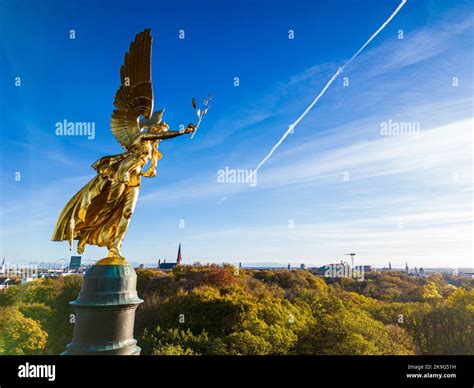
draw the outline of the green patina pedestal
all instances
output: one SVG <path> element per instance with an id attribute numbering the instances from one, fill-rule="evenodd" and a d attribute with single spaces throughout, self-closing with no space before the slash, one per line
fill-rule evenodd
<path id="1" fill-rule="evenodd" d="M 138 296 L 136 290 L 137 276 L 132 266 L 124 261 L 104 259 L 89 268 L 85 275 L 81 291 L 77 300 L 70 302 L 75 310 L 75 324 L 72 342 L 68 344 L 63 355 L 139 355 L 141 350 L 133 336 L 135 311 L 139 304 L 143 302 Z"/>

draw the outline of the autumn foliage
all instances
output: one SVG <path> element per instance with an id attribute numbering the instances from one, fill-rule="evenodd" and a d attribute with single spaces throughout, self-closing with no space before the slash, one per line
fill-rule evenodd
<path id="1" fill-rule="evenodd" d="M 168 272 L 151 269 L 137 269 L 138 293 L 145 302 L 137 309 L 135 333 L 144 354 L 157 355 L 407 355 L 416 354 L 474 354 L 474 281 L 435 274 L 425 278 L 411 276 L 398 272 L 368 273 L 363 281 L 347 278 L 331 279 L 314 275 L 306 270 L 245 270 L 229 266 L 208 265 L 204 266 L 180 266 Z M 76 276 L 54 279 L 42 279 L 28 284 L 12 286 L 0 294 L 0 354 L 57 354 L 63 351 L 73 335 L 72 309 L 67 302 L 76 299 L 83 278 Z"/>

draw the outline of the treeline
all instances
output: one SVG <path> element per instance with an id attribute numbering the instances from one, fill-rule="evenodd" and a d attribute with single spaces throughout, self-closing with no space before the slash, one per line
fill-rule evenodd
<path id="1" fill-rule="evenodd" d="M 251 355 L 279 354 L 340 355 L 474 354 L 474 299 L 473 280 L 446 279 L 437 273 L 425 279 L 394 272 L 366 274 L 364 282 L 346 278 L 332 279 L 316 276 L 305 270 L 239 270 L 231 266 L 211 266 L 180 266 L 169 272 L 147 269 L 137 270 L 139 296 L 146 301 L 137 310 L 135 335 L 144 354 L 159 355 Z M 68 302 L 76 298 L 81 284 L 81 277 L 67 277 L 55 279 L 43 279 L 35 282 L 8 288 L 0 297 L 0 354 L 57 354 L 63 351 L 72 336 L 71 310 Z"/>

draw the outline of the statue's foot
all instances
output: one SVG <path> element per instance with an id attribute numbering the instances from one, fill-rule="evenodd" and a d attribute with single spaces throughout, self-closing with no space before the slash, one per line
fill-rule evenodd
<path id="1" fill-rule="evenodd" d="M 109 249 L 109 251 L 107 257 L 96 262 L 96 265 L 127 265 L 129 264 L 127 260 L 121 255 L 119 250 L 115 249 Z"/>
<path id="2" fill-rule="evenodd" d="M 125 257 L 122 256 L 120 250 L 119 250 L 115 248 L 111 248 L 108 253 L 107 258 L 111 258 L 120 259 L 126 261 Z"/>

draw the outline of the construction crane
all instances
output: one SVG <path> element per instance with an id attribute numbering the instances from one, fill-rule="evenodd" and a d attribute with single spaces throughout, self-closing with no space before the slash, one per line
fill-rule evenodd
<path id="1" fill-rule="evenodd" d="M 357 254 L 355 253 L 348 253 L 344 255 L 348 255 L 351 256 L 351 266 L 354 267 L 354 256 Z"/>

